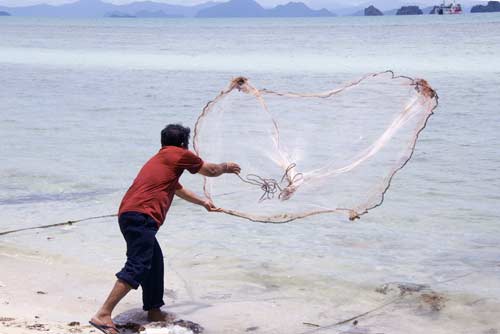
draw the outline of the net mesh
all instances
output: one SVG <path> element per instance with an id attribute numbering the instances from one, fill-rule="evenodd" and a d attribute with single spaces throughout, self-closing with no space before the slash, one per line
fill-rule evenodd
<path id="1" fill-rule="evenodd" d="M 233 79 L 228 88 L 207 104 L 196 122 L 193 141 L 195 152 L 207 161 L 232 161 L 240 163 L 242 174 L 204 179 L 204 194 L 225 213 L 254 221 L 268 223 L 284 223 L 314 215 L 337 212 L 345 214 L 353 221 L 381 204 L 395 174 L 406 165 L 411 158 L 419 135 L 438 104 L 438 96 L 425 80 L 396 75 L 391 71 L 368 75 L 335 89 L 319 93 L 304 93 L 282 92 L 255 88 L 244 76 Z"/>

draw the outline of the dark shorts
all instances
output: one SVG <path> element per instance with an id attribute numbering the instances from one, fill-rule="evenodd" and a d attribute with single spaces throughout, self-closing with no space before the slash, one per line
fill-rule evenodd
<path id="1" fill-rule="evenodd" d="M 143 306 L 144 310 L 156 309 L 164 305 L 163 299 L 164 287 L 164 270 L 163 255 L 160 247 L 156 239 L 156 234 L 158 230 L 157 223 L 148 215 L 136 212 L 125 212 L 119 216 L 119 221 L 120 229 L 125 239 L 127 246 L 127 260 L 122 270 L 116 274 L 117 278 L 125 282 L 135 289 L 141 286 L 143 291 Z"/>

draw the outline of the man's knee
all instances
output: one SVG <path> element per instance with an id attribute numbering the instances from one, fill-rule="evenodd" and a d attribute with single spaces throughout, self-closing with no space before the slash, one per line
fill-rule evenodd
<path id="1" fill-rule="evenodd" d="M 120 280 L 124 281 L 134 289 L 137 289 L 148 276 L 151 270 L 151 263 L 146 264 L 144 263 L 134 261 L 129 259 L 122 270 L 115 275 Z"/>

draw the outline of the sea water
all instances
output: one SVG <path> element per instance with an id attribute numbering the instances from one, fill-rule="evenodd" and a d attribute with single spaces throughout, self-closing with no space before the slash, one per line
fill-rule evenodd
<path id="1" fill-rule="evenodd" d="M 422 135 L 412 162 L 394 179 L 383 205 L 353 224 L 338 216 L 318 216 L 279 226 L 253 223 L 220 214 L 208 214 L 200 208 L 176 199 L 158 236 L 168 264 L 167 275 L 175 270 L 186 283 L 178 301 L 198 301 L 214 305 L 273 300 L 282 314 L 302 312 L 291 300 L 316 314 L 303 320 L 327 325 L 373 308 L 390 298 L 374 291 L 384 283 L 395 282 L 426 284 L 447 301 L 440 311 L 429 309 L 416 295 L 390 305 L 366 319 L 367 327 L 331 328 L 324 332 L 389 333 L 497 333 L 500 329 L 500 223 L 500 149 L 500 14 L 404 17 L 353 17 L 310 19 L 104 19 L 80 20 L 8 17 L 0 19 L 0 201 L 1 231 L 116 213 L 121 198 L 144 162 L 159 149 L 159 132 L 168 123 L 179 122 L 192 127 L 203 106 L 239 74 L 249 77 L 255 86 L 279 90 L 316 91 L 329 89 L 367 73 L 391 69 L 399 74 L 424 78 L 437 90 L 441 104 Z M 124 245 L 114 218 L 80 223 L 72 227 L 1 236 L 0 243 L 64 258 L 91 267 L 120 269 L 124 259 Z M 225 316 L 240 320 L 229 329 L 225 324 L 207 324 L 217 333 L 238 332 L 238 322 L 245 323 L 237 307 L 226 310 Z M 199 176 L 183 175 L 181 183 L 201 194 Z M 272 318 L 267 321 L 275 326 L 266 332 L 279 333 L 280 319 Z M 247 309 L 246 318 L 259 313 L 259 309 Z"/>

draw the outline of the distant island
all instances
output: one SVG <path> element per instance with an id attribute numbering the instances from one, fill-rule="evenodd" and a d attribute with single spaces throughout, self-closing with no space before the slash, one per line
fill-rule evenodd
<path id="1" fill-rule="evenodd" d="M 364 16 L 383 16 L 384 14 L 378 9 L 372 5 L 370 5 L 370 6 L 364 9 Z"/>
<path id="2" fill-rule="evenodd" d="M 178 14 L 168 14 L 160 10 L 158 11 L 151 11 L 143 10 L 135 13 L 135 16 L 141 18 L 181 18 L 185 16 Z"/>
<path id="3" fill-rule="evenodd" d="M 472 7 L 471 9 L 471 13 L 476 13 L 495 12 L 500 12 L 500 2 L 498 1 L 488 1 L 487 5 L 477 5 Z"/>
<path id="4" fill-rule="evenodd" d="M 198 12 L 197 17 L 204 17 L 208 18 L 213 17 L 262 17 L 266 15 L 266 10 L 259 4 L 255 1 L 251 0 L 232 0 L 227 2 L 221 3 L 211 7 L 202 10 Z"/>
<path id="5" fill-rule="evenodd" d="M 397 9 L 396 15 L 422 15 L 423 13 L 423 11 L 418 7 L 420 6 L 402 6 L 398 11 Z"/>
<path id="6" fill-rule="evenodd" d="M 107 2 L 99 0 L 80 0 L 75 2 L 58 5 L 52 5 L 42 4 L 29 6 L 15 7 L 10 7 L 0 6 L 0 11 L 6 11 L 16 16 L 43 17 L 85 18 L 110 17 L 193 17 L 202 9 L 216 5 L 218 3 L 210 1 L 197 5 L 192 6 L 176 5 L 150 1 L 142 1 L 121 5 L 117 5 Z"/>
<path id="7" fill-rule="evenodd" d="M 273 8 L 264 8 L 257 2 L 253 0 L 231 0 L 227 2 L 218 2 L 210 1 L 193 6 L 181 5 L 176 5 L 151 1 L 142 1 L 121 5 L 117 5 L 100 0 L 80 0 L 75 2 L 61 5 L 49 5 L 45 4 L 17 7 L 10 7 L 0 6 L 0 11 L 5 11 L 17 16 L 55 17 L 76 18 L 101 17 L 124 18 L 155 18 L 208 17 L 320 17 L 330 17 L 336 15 L 326 9 L 312 9 L 301 2 L 290 2 L 284 5 L 279 5 Z"/>
<path id="8" fill-rule="evenodd" d="M 329 17 L 336 15 L 324 8 L 318 10 L 314 10 L 310 8 L 301 2 L 290 2 L 285 5 L 279 5 L 276 7 L 267 11 L 267 16 L 274 17 Z"/>
<path id="9" fill-rule="evenodd" d="M 177 15 L 173 14 L 174 15 L 167 14 L 161 10 L 157 11 L 151 11 L 141 10 L 143 11 L 139 11 L 134 14 L 125 13 L 121 12 L 113 12 L 106 15 L 107 17 L 116 18 L 181 18 L 185 16 L 181 15 Z"/>
<path id="10" fill-rule="evenodd" d="M 133 18 L 137 17 L 135 15 L 131 15 L 126 13 L 116 12 L 112 12 L 114 13 L 110 13 L 106 16 L 113 18 Z"/>
<path id="11" fill-rule="evenodd" d="M 265 9 L 260 4 L 253 0 L 230 0 L 230 1 L 213 6 L 199 11 L 196 17 L 205 18 L 232 17 L 325 17 L 334 16 L 334 14 L 325 9 L 317 10 L 313 10 L 301 2 L 290 2 L 285 5 L 279 5 L 271 9 Z"/>
<path id="12" fill-rule="evenodd" d="M 435 6 L 422 8 L 415 6 L 403 6 L 398 9 L 396 6 L 406 2 L 405 0 L 378 0 L 372 3 L 368 2 L 361 5 L 354 4 L 341 7 L 335 5 L 335 1 L 321 0 L 296 0 L 270 8 L 264 7 L 256 0 L 212 0 L 194 5 L 175 5 L 164 2 L 154 2 L 159 0 L 142 0 L 121 5 L 110 3 L 111 0 L 76 0 L 74 2 L 57 5 L 40 4 L 36 5 L 11 7 L 0 6 L 0 16 L 41 17 L 88 18 L 110 17 L 115 18 L 223 18 L 266 17 L 272 18 L 285 17 L 334 17 L 336 13 L 346 16 L 412 15 L 430 14 Z M 471 13 L 492 12 L 500 12 L 500 1 L 490 1 L 485 5 L 477 5 L 472 8 Z M 375 4 L 384 3 L 384 7 L 375 7 Z M 321 9 L 321 5 L 329 6 Z"/>

